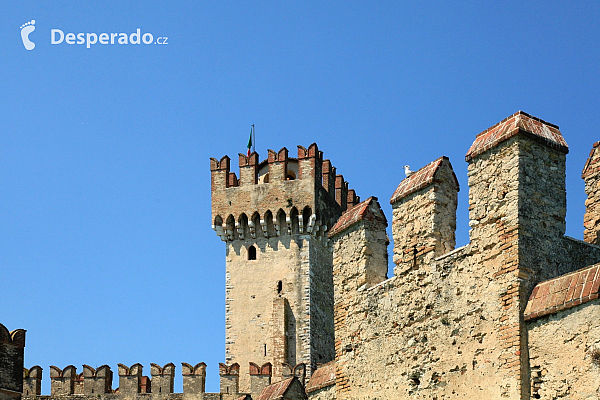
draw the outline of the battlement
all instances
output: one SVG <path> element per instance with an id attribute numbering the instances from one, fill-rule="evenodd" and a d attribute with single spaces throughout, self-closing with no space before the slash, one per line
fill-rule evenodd
<path id="1" fill-rule="evenodd" d="M 143 375 L 143 366 L 137 363 L 129 367 L 118 363 L 119 387 L 113 390 L 111 386 L 113 373 L 108 365 L 95 368 L 83 364 L 83 372 L 78 375 L 76 366 L 70 365 L 62 369 L 50 365 L 51 392 L 50 396 L 41 396 L 42 367 L 35 366 L 30 369 L 23 368 L 23 381 L 24 385 L 23 398 L 29 400 L 39 397 L 48 398 L 59 397 L 63 399 L 83 399 L 82 395 L 92 395 L 97 398 L 109 400 L 128 399 L 132 398 L 181 400 L 190 399 L 236 399 L 242 396 L 256 398 L 272 383 L 273 371 L 271 363 L 260 365 L 250 362 L 245 373 L 250 376 L 251 388 L 247 394 L 239 391 L 239 379 L 242 374 L 240 365 L 236 363 L 230 365 L 219 363 L 220 393 L 205 393 L 206 364 L 202 362 L 193 366 L 182 362 L 183 394 L 173 392 L 173 380 L 175 373 L 175 366 L 172 362 L 162 366 L 151 363 L 151 379 Z M 283 364 L 283 375 L 276 377 L 276 382 L 294 378 L 304 385 L 306 374 L 305 363 L 294 366 Z"/>
<path id="2" fill-rule="evenodd" d="M 151 365 L 151 379 L 143 375 L 143 365 L 118 365 L 119 388 L 112 390 L 112 372 L 106 364 L 96 369 L 85 364 L 80 375 L 72 364 L 63 369 L 50 366 L 52 396 L 40 396 L 42 368 L 21 369 L 25 400 L 144 400 L 237 400 L 395 398 L 460 398 L 511 399 L 569 397 L 596 398 L 600 382 L 597 372 L 600 349 L 600 238 L 600 142 L 595 143 L 582 172 L 587 192 L 584 241 L 564 236 L 566 207 L 565 179 L 567 144 L 557 126 L 520 111 L 476 135 L 465 157 L 468 167 L 470 243 L 455 250 L 456 207 L 459 184 L 449 159 L 441 156 L 400 181 L 391 198 L 395 277 L 388 279 L 388 221 L 376 197 L 362 201 L 314 144 L 306 148 L 298 146 L 298 158 L 290 158 L 286 148 L 268 151 L 267 159 L 259 163 L 259 154 L 239 155 L 240 177 L 230 171 L 230 158 L 211 159 L 213 229 L 226 242 L 225 363 L 219 364 L 220 393 L 205 393 L 206 364 L 182 364 L 183 393 L 173 393 L 175 364 Z M 24 331 L 9 332 L 0 325 L 0 379 L 23 359 Z"/>
<path id="3" fill-rule="evenodd" d="M 583 359 L 582 348 L 598 342 L 598 324 L 590 319 L 600 307 L 598 297 L 600 248 L 564 236 L 566 207 L 565 169 L 568 146 L 557 126 L 522 112 L 518 112 L 477 135 L 465 157 L 468 163 L 470 243 L 454 251 L 458 183 L 448 157 L 438 158 L 400 182 L 392 196 L 395 276 L 390 280 L 368 281 L 369 272 L 377 269 L 385 249 L 376 239 L 386 226 L 371 223 L 362 216 L 368 205 L 362 203 L 343 214 L 330 233 L 333 250 L 336 350 L 335 394 L 337 399 L 366 398 L 389 398 L 416 395 L 425 398 L 452 396 L 491 398 L 546 398 L 559 384 L 545 383 L 542 371 L 547 367 L 559 372 L 554 377 L 571 374 L 574 388 L 586 385 L 596 392 L 598 380 L 583 367 L 574 374 L 569 367 L 563 371 L 564 357 L 545 344 L 559 328 L 567 331 L 568 340 L 557 339 L 553 346 L 571 347 Z M 593 148 L 582 174 L 588 196 L 585 222 L 587 242 L 597 244 L 600 228 L 600 150 L 598 142 Z M 568 317 L 585 331 L 576 333 L 559 319 Z M 566 310 L 546 324 L 542 317 L 556 313 Z M 575 345 L 565 345 L 572 337 L 580 337 Z M 372 367 L 378 363 L 386 366 L 384 370 Z"/>
<path id="4" fill-rule="evenodd" d="M 336 169 L 329 160 L 323 160 L 323 154 L 314 142 L 307 148 L 298 145 L 297 159 L 289 157 L 287 148 L 283 148 L 276 152 L 268 149 L 268 158 L 260 163 L 258 153 L 254 152 L 248 156 L 239 153 L 240 179 L 230 169 L 230 159 L 227 155 L 218 160 L 211 157 L 212 212 L 213 228 L 223 241 L 244 240 L 251 240 L 297 234 L 307 234 L 323 237 L 323 232 L 333 225 L 342 212 L 361 201 L 354 190 L 350 188 L 342 175 L 336 174 Z"/>

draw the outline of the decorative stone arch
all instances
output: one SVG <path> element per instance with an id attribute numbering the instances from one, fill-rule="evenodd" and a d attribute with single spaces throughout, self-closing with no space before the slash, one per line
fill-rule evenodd
<path id="1" fill-rule="evenodd" d="M 275 236 L 275 229 L 272 212 L 268 209 L 265 214 L 263 231 L 267 230 L 266 231 L 266 233 L 265 237 L 271 237 Z M 261 225 L 263 224 L 261 220 Z"/>
<path id="2" fill-rule="evenodd" d="M 239 217 L 238 222 L 236 225 L 237 233 L 240 239 L 248 239 L 250 236 L 250 234 L 247 215 L 243 212 Z"/>
<path id="3" fill-rule="evenodd" d="M 280 208 L 277 213 L 276 225 L 276 230 L 278 230 L 278 234 L 281 235 L 287 234 L 288 232 L 286 218 L 286 214 L 284 210 Z"/>
<path id="4" fill-rule="evenodd" d="M 290 218 L 291 222 L 291 232 L 292 234 L 296 234 L 300 233 L 299 218 L 299 213 L 296 207 L 292 207 L 289 218 Z"/>
<path id="5" fill-rule="evenodd" d="M 229 240 L 233 240 L 237 238 L 237 233 L 235 228 L 235 224 L 236 224 L 234 216 L 231 213 L 227 218 L 225 225 L 225 232 Z"/>
<path id="6" fill-rule="evenodd" d="M 255 238 L 258 236 L 265 236 L 262 232 L 260 221 L 260 215 L 259 213 L 255 211 L 252 216 L 249 222 L 250 232 L 252 237 Z"/>
<path id="7" fill-rule="evenodd" d="M 306 232 L 310 232 L 308 229 L 312 212 L 312 211 L 311 207 L 307 206 L 303 208 L 302 215 L 302 220 L 303 230 L 306 234 Z"/>

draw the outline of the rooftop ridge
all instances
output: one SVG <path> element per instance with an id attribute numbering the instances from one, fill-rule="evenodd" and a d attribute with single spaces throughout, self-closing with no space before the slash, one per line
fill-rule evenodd
<path id="1" fill-rule="evenodd" d="M 283 396 L 290 386 L 293 380 L 298 378 L 292 377 L 270 385 L 264 388 L 260 395 L 257 398 L 257 400 L 274 400 L 283 399 Z"/>
<path id="2" fill-rule="evenodd" d="M 593 144 L 593 147 L 587 159 L 581 174 L 582 180 L 596 172 L 600 171 L 600 166 L 595 166 L 600 162 L 600 158 L 594 156 L 600 144 L 600 141 L 598 141 Z"/>
<path id="3" fill-rule="evenodd" d="M 306 386 L 306 394 L 335 384 L 336 378 L 336 364 L 335 359 L 318 367 L 312 375 L 310 380 Z"/>
<path id="4" fill-rule="evenodd" d="M 560 129 L 558 125 L 550 123 L 540 118 L 533 116 L 530 114 L 520 110 L 515 113 L 505 118 L 499 122 L 488 128 L 476 135 L 476 138 L 482 135 L 500 125 L 512 118 L 517 116 L 518 115 L 522 115 L 532 119 L 546 125 L 548 125 L 557 129 Z"/>
<path id="5" fill-rule="evenodd" d="M 530 115 L 522 111 L 521 110 L 487 129 L 477 135 L 475 140 L 466 154 L 465 159 L 468 163 L 473 158 L 481 154 L 520 133 L 524 133 L 531 138 L 557 150 L 568 153 L 568 146 L 557 125 L 552 124 L 538 118 Z"/>
<path id="6" fill-rule="evenodd" d="M 445 156 L 442 156 L 421 168 L 408 177 L 402 180 L 394 192 L 389 203 L 393 204 L 401 199 L 422 189 L 434 182 L 435 176 L 441 165 L 444 160 L 449 162 L 449 158 Z M 454 174 L 454 178 L 457 188 L 459 185 L 456 176 Z"/>
<path id="7" fill-rule="evenodd" d="M 377 197 L 372 196 L 344 212 L 329 232 L 328 236 L 332 237 L 338 234 L 364 219 L 365 219 L 368 213 L 369 206 L 375 203 L 381 212 L 381 206 L 380 208 Z M 380 213 L 385 221 L 385 216 L 382 212 Z M 374 218 L 378 218 L 376 215 Z M 387 226 L 387 219 L 386 224 Z"/>

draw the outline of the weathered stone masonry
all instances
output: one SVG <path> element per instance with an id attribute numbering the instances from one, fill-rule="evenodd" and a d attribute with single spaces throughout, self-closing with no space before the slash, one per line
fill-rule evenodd
<path id="1" fill-rule="evenodd" d="M 268 150 L 268 159 L 259 164 L 259 154 L 239 155 L 240 180 L 230 170 L 229 158 L 211 159 L 213 229 L 227 243 L 226 270 L 226 363 L 239 363 L 242 369 L 239 391 L 247 393 L 250 389 L 250 380 L 246 369 L 251 361 L 259 364 L 272 363 L 274 379 L 282 379 L 285 369 L 301 364 L 308 366 L 308 376 L 318 364 L 330 361 L 334 358 L 332 255 L 327 243 L 327 232 L 347 207 L 358 203 L 359 199 L 328 160 L 324 160 L 315 143 L 307 148 L 299 146 L 297 159 L 289 157 L 286 147 L 277 152 Z"/>
<path id="2" fill-rule="evenodd" d="M 528 335 L 533 335 L 522 317 L 528 298 L 536 283 L 600 261 L 599 248 L 564 236 L 566 202 L 564 188 L 566 143 L 556 126 L 519 112 L 478 135 L 466 157 L 469 165 L 470 244 L 448 253 L 453 243 L 454 218 L 456 185 L 449 163 L 443 159 L 436 160 L 402 182 L 392 198 L 394 217 L 392 224 L 396 276 L 371 287 L 359 285 L 370 268 L 361 256 L 373 243 L 364 239 L 366 232 L 384 229 L 362 226 L 359 218 L 339 229 L 335 226 L 329 235 L 334 242 L 334 260 L 337 376 L 336 391 L 337 399 L 368 399 L 402 397 L 436 398 L 463 397 L 525 399 L 555 392 L 532 391 L 532 369 L 530 362 Z M 592 327 L 599 324 L 584 318 Z M 357 275 L 356 267 L 366 269 Z"/>
<path id="3" fill-rule="evenodd" d="M 391 199 L 394 277 L 387 279 L 388 246 L 387 221 L 376 197 L 361 201 L 314 144 L 306 148 L 298 146 L 298 158 L 289 157 L 287 149 L 271 151 L 262 163 L 257 153 L 239 156 L 240 176 L 230 171 L 230 158 L 211 159 L 212 219 L 215 232 L 226 244 L 226 363 L 220 364 L 220 393 L 205 393 L 206 364 L 182 364 L 184 393 L 173 393 L 174 364 L 151 365 L 151 379 L 143 375 L 141 365 L 119 365 L 119 389 L 113 390 L 110 366 L 95 368 L 84 365 L 80 375 L 74 366 L 50 367 L 52 395 L 40 396 L 42 368 L 23 369 L 23 382 L 16 382 L 15 368 L 22 368 L 24 332 L 0 332 L 0 358 L 8 367 L 0 368 L 0 395 L 17 400 L 21 383 L 27 400 L 37 397 L 66 400 L 97 399 L 111 400 L 310 399 L 318 400 L 415 398 L 426 399 L 474 398 L 483 399 L 591 399 L 600 397 L 600 251 L 598 233 L 600 226 L 600 153 L 596 142 L 582 172 L 587 194 L 584 241 L 565 237 L 565 163 L 568 147 L 558 127 L 520 111 L 477 135 L 465 158 L 468 166 L 470 244 L 454 250 L 458 183 L 448 157 L 438 158 L 400 182 Z"/>
<path id="4" fill-rule="evenodd" d="M 0 324 L 0 400 L 19 399 L 23 390 L 23 381 L 22 376 L 24 351 L 25 343 L 25 335 L 26 331 L 22 329 L 17 329 L 9 332 L 4 325 Z"/>

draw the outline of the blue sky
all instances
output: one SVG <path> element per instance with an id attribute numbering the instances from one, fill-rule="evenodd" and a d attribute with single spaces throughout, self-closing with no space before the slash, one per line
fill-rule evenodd
<path id="1" fill-rule="evenodd" d="M 251 124 L 255 124 L 259 154 L 286 146 L 294 156 L 297 146 L 315 142 L 362 198 L 377 196 L 390 218 L 389 198 L 404 175 L 401 165 L 408 164 L 415 170 L 442 155 L 449 156 L 461 185 L 457 236 L 458 246 L 468 243 L 468 190 L 464 157 L 476 134 L 520 109 L 559 126 L 571 149 L 567 161 L 567 235 L 581 239 L 585 197 L 580 173 L 593 143 L 598 139 L 600 2 L 527 2 L 330 2 L 78 1 L 4 1 L 0 7 L 0 320 L 10 329 L 27 328 L 26 367 L 38 364 L 44 368 L 43 394 L 49 394 L 49 366 L 92 366 L 142 363 L 149 376 L 149 362 L 177 364 L 176 391 L 181 391 L 180 362 L 209 364 L 207 390 L 218 391 L 218 362 L 224 361 L 224 245 L 210 228 L 210 157 L 230 156 L 237 171 L 237 153 L 244 152 Z M 168 37 L 167 44 L 87 45 L 51 44 L 51 29 L 74 33 L 134 33 L 137 29 L 154 37 Z M 36 47 L 28 52 L 21 41 L 21 25 L 35 19 L 35 30 L 28 36 Z"/>

